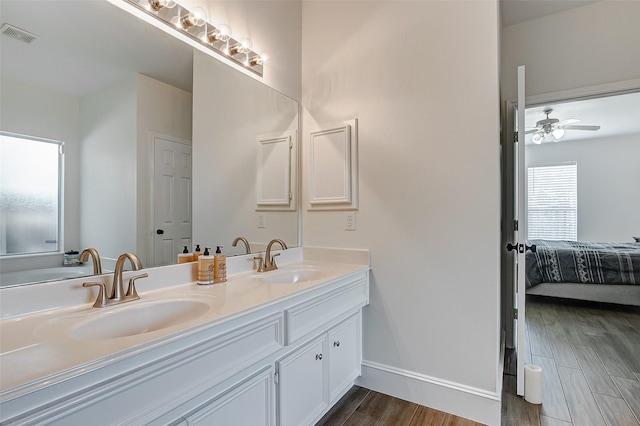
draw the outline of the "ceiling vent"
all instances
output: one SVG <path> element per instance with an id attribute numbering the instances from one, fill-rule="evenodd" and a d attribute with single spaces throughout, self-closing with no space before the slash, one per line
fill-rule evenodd
<path id="1" fill-rule="evenodd" d="M 0 29 L 0 33 L 2 34 L 27 43 L 30 43 L 40 37 L 34 34 L 33 34 L 14 26 L 10 24 L 4 23 Z"/>

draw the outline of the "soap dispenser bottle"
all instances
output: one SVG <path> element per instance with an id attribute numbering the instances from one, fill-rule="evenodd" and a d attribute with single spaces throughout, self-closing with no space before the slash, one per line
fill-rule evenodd
<path id="1" fill-rule="evenodd" d="M 199 258 L 202 254 L 201 248 L 200 248 L 199 244 L 196 244 L 196 247 L 193 253 L 193 259 L 194 261 L 198 261 Z"/>
<path id="2" fill-rule="evenodd" d="M 189 252 L 187 246 L 184 246 L 183 251 L 183 252 L 178 254 L 178 263 L 185 263 L 193 261 L 193 254 Z"/>
<path id="3" fill-rule="evenodd" d="M 198 258 L 197 279 L 198 277 L 197 284 L 202 285 L 209 285 L 214 283 L 214 256 L 210 255 L 209 248 L 205 248 L 204 253 Z"/>
<path id="4" fill-rule="evenodd" d="M 227 281 L 226 260 L 226 256 L 222 254 L 221 250 L 222 246 L 217 246 L 216 253 L 214 257 L 214 283 L 221 283 Z"/>

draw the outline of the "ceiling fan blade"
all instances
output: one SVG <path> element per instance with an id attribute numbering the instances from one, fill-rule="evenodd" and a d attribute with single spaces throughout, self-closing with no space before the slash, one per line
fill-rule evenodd
<path id="1" fill-rule="evenodd" d="M 592 131 L 599 130 L 601 126 L 593 125 L 567 125 L 562 127 L 565 129 L 574 130 L 588 130 Z"/>
<path id="2" fill-rule="evenodd" d="M 555 124 L 558 125 L 566 125 L 576 123 L 580 121 L 579 119 L 572 118 L 570 119 L 563 120 Z"/>
<path id="3" fill-rule="evenodd" d="M 533 128 L 535 129 L 527 130 L 526 129 L 525 134 L 531 134 L 539 131 L 541 130 L 537 128 Z"/>

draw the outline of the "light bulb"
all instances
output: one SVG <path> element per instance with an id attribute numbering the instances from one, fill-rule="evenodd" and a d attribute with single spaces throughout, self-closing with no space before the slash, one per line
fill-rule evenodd
<path id="1" fill-rule="evenodd" d="M 553 137 L 557 140 L 561 139 L 564 135 L 565 134 L 565 130 L 561 128 L 557 128 L 552 131 L 552 133 Z"/>
<path id="2" fill-rule="evenodd" d="M 154 12 L 158 12 L 162 9 L 165 8 L 170 9 L 176 6 L 176 2 L 173 0 L 147 0 L 147 8 L 152 11 Z"/>
<path id="3" fill-rule="evenodd" d="M 248 53 L 248 52 L 252 47 L 253 46 L 252 41 L 248 38 L 244 38 L 240 40 L 240 44 L 241 44 L 244 51 L 241 53 Z"/>
<path id="4" fill-rule="evenodd" d="M 206 21 L 207 16 L 205 10 L 197 6 L 181 17 L 175 17 L 170 20 L 179 28 L 187 29 L 193 26 L 202 26 Z"/>
<path id="5" fill-rule="evenodd" d="M 537 132 L 532 135 L 532 142 L 536 144 L 541 144 L 542 140 L 542 134 L 539 132 Z"/>
<path id="6" fill-rule="evenodd" d="M 225 24 L 221 24 L 217 27 L 210 31 L 203 37 L 204 41 L 213 44 L 218 41 L 227 42 L 230 38 L 232 33 L 230 27 Z"/>
<path id="7" fill-rule="evenodd" d="M 252 44 L 251 40 L 247 38 L 243 38 L 240 42 L 234 45 L 229 48 L 228 53 L 229 56 L 233 56 L 239 54 L 245 54 L 249 52 L 252 46 Z"/>
<path id="8" fill-rule="evenodd" d="M 253 57 L 249 60 L 249 65 L 253 67 L 257 65 L 264 65 L 269 59 L 269 55 L 263 52 L 261 55 L 257 55 Z"/>

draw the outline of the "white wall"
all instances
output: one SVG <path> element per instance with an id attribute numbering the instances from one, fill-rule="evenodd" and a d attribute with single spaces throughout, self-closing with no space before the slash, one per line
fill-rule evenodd
<path id="1" fill-rule="evenodd" d="M 498 424 L 500 416 L 499 339 L 499 167 L 498 30 L 497 2 L 303 2 L 303 133 L 307 132 L 317 124 L 358 117 L 359 123 L 360 208 L 357 214 L 355 233 L 344 231 L 344 212 L 303 212 L 303 245 L 366 248 L 371 250 L 372 271 L 371 304 L 364 311 L 364 386 L 489 424 Z M 306 168 L 308 139 L 305 134 L 303 149 L 303 174 Z"/>
<path id="2" fill-rule="evenodd" d="M 614 138 L 602 138 L 527 146 L 525 155 L 527 167 L 544 166 L 577 161 L 578 208 L 578 240 L 583 241 L 610 242 L 633 242 L 632 236 L 640 236 L 640 196 L 638 184 L 640 180 L 640 134 L 619 136 Z"/>
<path id="3" fill-rule="evenodd" d="M 136 251 L 136 186 L 137 182 L 136 145 L 137 78 L 133 75 L 90 95 L 82 97 L 82 119 L 81 178 L 79 182 L 81 198 L 81 215 L 80 219 L 81 247 L 95 247 L 102 258 L 115 259 L 123 252 Z"/>
<path id="4" fill-rule="evenodd" d="M 150 246 L 151 236 L 155 235 L 151 218 L 150 171 L 152 170 L 150 162 L 153 150 L 153 133 L 191 141 L 192 131 L 192 94 L 138 73 L 137 78 L 137 154 L 137 206 L 136 253 L 142 261 L 144 266 L 151 264 L 151 250 Z"/>
<path id="5" fill-rule="evenodd" d="M 501 34 L 501 85 L 503 98 L 515 99 L 517 95 L 516 70 L 518 65 L 526 65 L 526 86 L 527 96 L 547 93 L 639 78 L 640 74 L 640 56 L 638 48 L 640 37 L 640 1 L 606 0 L 552 15 L 503 28 Z"/>
<path id="6" fill-rule="evenodd" d="M 195 51 L 194 60 L 193 139 L 193 241 L 204 247 L 224 246 L 224 253 L 243 253 L 244 247 L 231 248 L 232 241 L 239 236 L 244 236 L 252 243 L 266 244 L 273 238 L 283 239 L 288 245 L 297 246 L 297 211 L 261 212 L 266 218 L 266 228 L 258 228 L 256 205 L 257 153 L 257 136 L 298 128 L 298 103 L 210 57 Z"/>
<path id="7" fill-rule="evenodd" d="M 65 142 L 65 164 L 64 245 L 61 249 L 79 249 L 79 232 L 77 224 L 79 217 L 79 208 L 78 204 L 79 190 L 76 184 L 79 174 L 79 143 L 80 99 L 72 96 L 32 86 L 13 80 L 2 78 L 0 85 L 1 90 L 0 103 L 0 129 L 4 131 L 50 139 L 59 140 Z M 39 261 L 43 262 L 43 267 L 60 266 L 62 261 L 62 256 L 52 256 L 51 263 L 46 263 L 45 257 L 40 257 Z M 3 260 L 2 268 L 5 272 L 10 270 L 10 266 Z M 16 270 L 23 269 L 19 265 Z"/>

